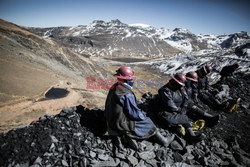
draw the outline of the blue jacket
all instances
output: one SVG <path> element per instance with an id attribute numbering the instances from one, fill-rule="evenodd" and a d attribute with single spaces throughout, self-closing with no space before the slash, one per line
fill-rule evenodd
<path id="1" fill-rule="evenodd" d="M 145 138 L 151 136 L 156 132 L 156 128 L 154 124 L 150 118 L 145 115 L 141 109 L 137 107 L 136 99 L 134 93 L 130 90 L 133 90 L 131 86 L 125 83 L 121 83 L 119 87 L 117 85 L 117 84 L 114 86 L 115 90 L 111 90 L 109 91 L 114 93 L 109 93 L 106 103 L 106 108 L 105 110 L 107 114 L 106 114 L 108 118 L 107 117 L 108 132 L 110 129 L 114 130 L 118 130 L 123 133 L 128 133 L 136 136 Z M 111 100 L 114 95 L 119 101 L 115 101 Z M 118 93 L 119 95 L 118 97 L 115 92 L 124 92 L 122 93 Z M 118 88 L 121 90 L 117 90 L 117 86 Z M 127 90 L 125 91 L 120 91 L 122 90 Z M 119 106 L 120 107 L 115 107 L 115 106 Z M 121 125 L 125 125 L 126 126 L 121 126 Z"/>

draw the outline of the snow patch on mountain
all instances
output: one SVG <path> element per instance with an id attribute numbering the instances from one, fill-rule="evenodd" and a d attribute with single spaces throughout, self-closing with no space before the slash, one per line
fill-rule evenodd
<path id="1" fill-rule="evenodd" d="M 193 50 L 192 46 L 190 42 L 186 40 L 182 40 L 174 41 L 166 39 L 165 41 L 170 45 L 181 50 L 185 52 L 191 52 Z"/>
<path id="2" fill-rule="evenodd" d="M 197 36 L 199 41 L 206 41 L 208 48 L 212 48 L 221 49 L 220 45 L 218 44 L 220 44 L 225 40 L 229 38 L 229 36 L 227 35 L 217 35 L 219 36 L 213 35 L 206 35 L 198 34 Z"/>
<path id="3" fill-rule="evenodd" d="M 168 29 L 161 28 L 159 29 L 155 29 L 155 33 L 154 36 L 158 37 L 158 38 L 163 40 L 164 39 L 170 36 L 172 35 L 170 34 L 174 33 L 172 31 Z"/>
<path id="4" fill-rule="evenodd" d="M 52 37 L 52 33 L 53 29 L 49 29 L 51 30 L 48 30 L 45 32 L 43 37 L 46 38 L 50 37 L 51 35 Z"/>
<path id="5" fill-rule="evenodd" d="M 128 34 L 124 37 L 127 38 L 132 36 L 132 34 L 129 30 L 125 30 L 125 32 Z"/>
<path id="6" fill-rule="evenodd" d="M 133 24 L 129 24 L 129 26 L 135 27 L 148 28 L 152 26 L 149 25 L 140 23 L 137 23 Z"/>

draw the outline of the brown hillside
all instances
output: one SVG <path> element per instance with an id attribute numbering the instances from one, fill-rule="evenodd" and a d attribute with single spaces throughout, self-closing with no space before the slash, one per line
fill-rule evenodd
<path id="1" fill-rule="evenodd" d="M 105 78 L 109 76 L 104 69 L 96 65 L 96 63 L 87 58 L 75 53 L 54 41 L 50 39 L 46 39 L 32 33 L 24 28 L 0 19 L 0 117 L 0 130 L 6 130 L 24 123 L 26 124 L 45 113 L 55 113 L 65 107 L 81 104 L 91 107 L 100 106 L 104 104 L 106 90 L 86 90 L 86 77 L 90 77 Z M 43 100 L 45 91 L 52 87 L 66 88 L 69 92 L 68 96 L 60 99 L 48 100 Z"/>

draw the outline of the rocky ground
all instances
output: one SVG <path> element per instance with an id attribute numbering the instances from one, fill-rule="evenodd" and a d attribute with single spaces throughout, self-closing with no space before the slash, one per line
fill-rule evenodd
<path id="1" fill-rule="evenodd" d="M 246 152 L 250 152 L 250 145 L 249 141 L 250 135 L 249 131 L 250 129 L 250 105 L 249 101 L 250 97 L 250 87 L 249 89 L 250 82 L 249 77 L 250 79 L 250 74 L 245 74 L 240 72 L 235 74 L 231 77 L 228 77 L 222 80 L 221 80 L 214 85 L 214 87 L 218 87 L 220 85 L 224 84 L 229 86 L 230 90 L 230 95 L 233 99 L 240 98 L 241 98 L 241 100 L 236 113 L 232 113 L 220 112 L 222 116 L 222 118 L 221 122 L 217 127 L 210 131 L 215 134 L 216 134 L 216 136 L 225 140 L 230 140 L 235 137 L 238 141 L 240 145 Z"/>
<path id="2" fill-rule="evenodd" d="M 217 84 L 223 83 L 229 85 L 230 89 L 230 94 L 233 98 L 240 97 L 241 101 L 237 112 L 233 113 L 212 110 L 205 106 L 209 110 L 214 113 L 219 112 L 222 118 L 217 126 L 210 128 L 205 127 L 202 131 L 206 134 L 207 138 L 203 141 L 193 145 L 188 144 L 183 138 L 176 135 L 174 140 L 167 149 L 157 144 L 153 139 L 141 141 L 137 141 L 140 150 L 136 151 L 126 148 L 124 153 L 114 152 L 110 136 L 101 135 L 105 132 L 105 122 L 102 109 L 89 109 L 82 106 L 72 107 L 62 110 L 58 115 L 44 115 L 30 125 L 17 128 L 12 130 L 5 134 L 1 134 L 0 139 L 1 146 L 0 153 L 0 166 L 250 166 L 249 141 L 249 105 L 248 101 L 250 93 L 249 86 L 249 74 L 237 73 L 233 77 L 229 77 Z M 152 99 L 153 95 L 149 93 L 143 95 L 140 104 L 145 107 L 150 107 L 150 102 Z M 172 132 L 160 128 L 161 133 L 165 136 L 169 136 Z"/>

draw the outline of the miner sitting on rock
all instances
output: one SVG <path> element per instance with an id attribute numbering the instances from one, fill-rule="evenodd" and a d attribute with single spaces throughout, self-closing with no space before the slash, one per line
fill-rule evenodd
<path id="1" fill-rule="evenodd" d="M 184 88 L 183 88 L 185 85 L 186 79 L 185 75 L 181 73 L 176 73 L 169 81 L 169 82 L 158 90 L 160 101 L 160 102 L 163 106 L 163 112 L 159 113 L 161 121 L 160 121 L 163 126 L 167 128 L 177 127 L 180 123 L 185 129 L 187 136 L 187 140 L 191 143 L 195 143 L 205 138 L 205 134 L 195 134 L 193 130 L 192 129 L 192 125 L 187 115 L 186 114 L 188 102 L 188 96 Z"/>
<path id="2" fill-rule="evenodd" d="M 159 132 L 154 124 L 150 118 L 146 116 L 142 110 L 138 107 L 136 102 L 136 98 L 132 90 L 133 85 L 135 77 L 131 67 L 126 66 L 122 66 L 117 70 L 115 75 L 119 81 L 113 85 L 110 89 L 106 100 L 105 109 L 105 113 L 107 125 L 107 128 L 109 135 L 113 136 L 113 143 L 118 150 L 123 150 L 121 143 L 127 144 L 131 149 L 137 150 L 138 148 L 137 143 L 133 139 L 147 139 L 153 135 L 158 142 L 166 147 L 172 142 L 174 136 L 168 139 L 163 137 Z"/>
<path id="3" fill-rule="evenodd" d="M 196 71 L 196 72 L 198 75 L 198 94 L 197 94 L 198 96 L 203 102 L 216 109 L 231 111 L 233 107 L 234 108 L 238 108 L 234 106 L 237 105 L 239 103 L 240 99 L 233 100 L 229 103 L 228 99 L 220 99 L 216 98 L 217 96 L 215 95 L 219 93 L 220 92 L 216 89 L 215 89 L 209 85 L 208 76 L 211 73 L 212 69 L 210 65 L 203 65 L 201 68 Z"/>
<path id="4" fill-rule="evenodd" d="M 217 124 L 219 120 L 219 115 L 214 116 L 207 112 L 202 108 L 198 104 L 197 97 L 198 91 L 197 86 L 198 88 L 198 76 L 196 72 L 195 71 L 191 71 L 186 74 L 186 79 L 185 88 L 188 95 L 188 115 L 194 116 L 194 115 L 198 118 L 204 119 L 206 124 L 207 125 L 211 127 Z"/>

